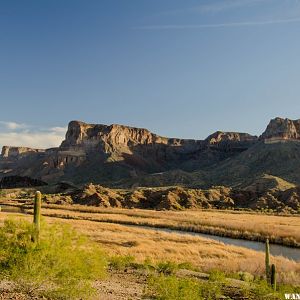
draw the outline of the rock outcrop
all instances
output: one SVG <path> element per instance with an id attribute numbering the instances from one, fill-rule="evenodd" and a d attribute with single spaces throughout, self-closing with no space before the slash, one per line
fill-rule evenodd
<path id="1" fill-rule="evenodd" d="M 300 188 L 287 186 L 286 189 L 272 189 L 263 191 L 259 191 L 247 189 L 235 189 L 221 186 L 213 187 L 206 189 L 194 189 L 179 187 L 155 188 L 139 188 L 131 190 L 117 189 L 106 188 L 100 185 L 88 184 L 79 190 L 65 194 L 64 197 L 68 197 L 72 203 L 91 206 L 101 207 L 134 208 L 164 210 L 178 210 L 198 208 L 239 209 L 249 208 L 254 210 L 274 212 L 299 213 L 300 209 Z M 48 195 L 46 199 L 48 203 L 57 203 L 57 195 Z"/>
<path id="2" fill-rule="evenodd" d="M 247 133 L 229 132 L 225 132 L 217 131 L 208 137 L 205 141 L 210 148 L 214 148 L 235 149 L 246 149 L 250 147 L 252 145 L 257 142 L 258 139 L 257 136 L 253 136 Z"/>
<path id="3" fill-rule="evenodd" d="M 43 153 L 46 151 L 42 149 L 36 149 L 25 147 L 18 147 L 4 146 L 3 145 L 1 154 L 2 158 L 8 158 L 17 159 L 26 156 L 38 153 Z"/>
<path id="4" fill-rule="evenodd" d="M 280 118 L 276 118 L 271 120 L 265 131 L 261 136 L 260 138 L 265 141 L 270 142 L 275 141 L 273 142 L 280 141 L 291 141 L 299 140 L 300 142 L 300 119 L 298 120 L 293 120 Z"/>

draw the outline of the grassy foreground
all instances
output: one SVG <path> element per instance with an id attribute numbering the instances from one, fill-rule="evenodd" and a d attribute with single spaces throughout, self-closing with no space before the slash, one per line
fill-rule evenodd
<path id="1" fill-rule="evenodd" d="M 82 234 L 86 235 L 92 240 L 98 243 L 109 255 L 134 256 L 137 262 L 142 263 L 148 258 L 155 262 L 159 262 L 162 257 L 166 260 L 178 263 L 191 262 L 199 269 L 204 272 L 208 272 L 213 269 L 217 269 L 227 272 L 235 272 L 242 271 L 251 273 L 259 276 L 265 273 L 264 253 L 236 246 L 225 245 L 219 242 L 200 237 L 187 235 L 180 235 L 170 232 L 161 232 L 140 227 L 124 226 L 125 225 L 97 222 L 86 220 L 66 219 L 51 217 L 44 217 L 49 224 L 59 222 L 70 225 Z M 271 257 L 272 263 L 276 264 L 278 275 L 278 281 L 290 284 L 296 284 L 300 283 L 300 263 L 281 257 Z M 32 216 L 19 214 L 17 218 L 31 220 Z M 11 214 L 0 213 L 0 225 L 6 216 Z"/>
<path id="2" fill-rule="evenodd" d="M 95 282 L 100 282 L 106 273 L 123 272 L 125 279 L 130 268 L 134 272 L 144 277 L 146 281 L 143 295 L 144 299 L 178 300 L 209 299 L 219 299 L 226 296 L 230 299 L 281 299 L 284 292 L 300 292 L 296 284 L 291 285 L 279 280 L 278 290 L 274 292 L 260 275 L 247 272 L 228 271 L 222 272 L 216 263 L 214 268 L 206 269 L 196 264 L 184 263 L 182 257 L 173 262 L 160 253 L 156 253 L 160 246 L 159 241 L 170 243 L 172 239 L 175 247 L 177 242 L 191 242 L 205 248 L 201 256 L 206 263 L 213 258 L 220 262 L 224 259 L 228 261 L 232 255 L 241 258 L 248 253 L 236 247 L 232 247 L 224 257 L 227 246 L 197 238 L 193 241 L 189 240 L 181 241 L 170 235 L 155 236 L 156 250 L 151 247 L 147 250 L 158 256 L 152 258 L 139 255 L 138 251 L 135 256 L 124 255 L 116 255 L 119 251 L 115 251 L 113 232 L 119 232 L 122 226 L 109 224 L 115 229 L 106 232 L 101 228 L 94 226 L 109 225 L 87 221 L 61 220 L 59 224 L 55 218 L 44 218 L 48 224 L 44 223 L 39 243 L 33 242 L 32 237 L 34 229 L 26 219 L 30 220 L 30 216 L 17 215 L 18 221 L 7 220 L 5 214 L 1 213 L 0 241 L 2 245 L 0 255 L 0 271 L 1 279 L 13 283 L 15 290 L 31 297 L 42 296 L 48 299 L 100 299 L 95 288 Z M 139 245 L 129 241 L 122 245 L 124 237 L 118 235 L 118 249 L 134 248 Z M 106 239 L 108 243 L 105 248 L 107 255 L 100 249 L 98 244 L 104 245 L 98 238 Z M 94 242 L 81 235 L 84 231 L 89 232 L 90 237 L 99 243 Z M 291 261 L 278 259 L 275 263 L 284 265 Z M 172 253 L 173 245 L 168 244 L 168 251 Z M 152 242 L 149 236 L 145 236 L 148 242 Z M 172 257 L 176 258 L 176 246 Z M 110 299 L 127 299 L 115 297 Z M 138 236 L 145 235 L 142 231 Z M 128 232 L 124 231 L 128 239 Z M 132 236 L 138 232 L 131 232 Z M 163 256 L 165 261 L 160 261 Z M 72 224 L 72 228 L 66 224 Z M 184 257 L 187 262 L 188 257 Z M 76 232 L 73 228 L 77 228 Z"/>

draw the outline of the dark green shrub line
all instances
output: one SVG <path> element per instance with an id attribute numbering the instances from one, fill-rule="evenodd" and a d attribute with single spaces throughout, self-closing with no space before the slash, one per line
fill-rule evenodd
<path id="1" fill-rule="evenodd" d="M 224 297 L 230 297 L 227 299 L 242 299 L 261 300 L 265 299 L 279 300 L 284 299 L 284 293 L 300 293 L 300 286 L 299 288 L 284 285 L 280 285 L 277 291 L 274 291 L 272 287 L 264 280 L 256 280 L 249 282 L 247 282 L 239 287 L 233 286 L 230 280 L 226 278 L 225 273 L 215 271 L 210 274 L 209 280 L 199 280 L 187 278 L 178 278 L 173 275 L 168 276 L 164 274 L 156 274 L 154 273 L 149 276 L 147 295 L 153 297 L 158 300 L 215 300 Z"/>

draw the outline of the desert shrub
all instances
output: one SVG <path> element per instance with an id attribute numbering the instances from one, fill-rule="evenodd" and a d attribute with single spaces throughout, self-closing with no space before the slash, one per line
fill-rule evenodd
<path id="1" fill-rule="evenodd" d="M 175 273 L 178 269 L 178 265 L 177 264 L 173 262 L 168 261 L 166 262 L 159 262 L 157 265 L 156 269 L 158 273 L 162 273 L 166 275 L 170 275 Z"/>
<path id="2" fill-rule="evenodd" d="M 267 280 L 256 280 L 255 279 L 254 284 L 251 285 L 253 294 L 255 295 L 255 299 L 259 300 L 262 299 L 284 299 L 285 295 L 283 294 L 288 293 L 286 294 L 291 293 L 289 294 L 296 293 L 300 293 L 300 287 L 293 286 L 281 284 L 277 286 L 277 290 L 275 293 L 272 288 L 266 281 Z"/>
<path id="3" fill-rule="evenodd" d="M 135 259 L 133 256 L 126 255 L 128 256 L 113 256 L 109 258 L 109 266 L 114 269 L 120 270 L 124 270 L 124 269 L 129 267 L 134 263 Z"/>
<path id="4" fill-rule="evenodd" d="M 162 300 L 203 300 L 201 299 L 210 300 L 214 300 L 222 295 L 220 286 L 214 283 L 208 282 L 202 282 L 191 279 L 180 279 L 173 276 L 166 276 L 162 274 L 159 276 L 150 276 L 148 282 L 151 295 L 155 297 L 155 299 Z"/>
<path id="5" fill-rule="evenodd" d="M 254 275 L 250 274 L 252 273 L 244 272 L 241 271 L 237 273 L 238 277 L 238 279 L 244 281 L 248 282 L 252 282 L 254 279 Z"/>
<path id="6" fill-rule="evenodd" d="M 0 277 L 4 278 L 10 281 L 14 282 L 16 289 L 33 296 L 38 295 L 49 297 L 53 299 L 88 299 L 93 295 L 95 291 L 92 286 L 92 282 L 96 279 L 102 278 L 105 274 L 106 262 L 103 252 L 93 243 L 89 241 L 83 236 L 78 234 L 70 227 L 57 224 L 49 226 L 43 223 L 39 243 L 32 242 L 32 237 L 34 232 L 34 228 L 32 224 L 25 221 L 20 221 L 6 220 L 3 227 L 0 228 Z"/>
<path id="7" fill-rule="evenodd" d="M 150 272 L 152 272 L 156 271 L 156 267 L 154 262 L 148 257 L 144 260 L 143 264 L 144 268 Z"/>
<path id="8" fill-rule="evenodd" d="M 209 276 L 209 280 L 215 282 L 220 282 L 220 283 L 225 281 L 226 277 L 225 273 L 221 272 L 223 271 L 217 270 L 211 270 Z"/>
<path id="9" fill-rule="evenodd" d="M 198 269 L 194 267 L 191 263 L 187 262 L 180 263 L 178 264 L 174 262 L 169 261 L 165 262 L 161 262 L 155 263 L 149 258 L 146 258 L 143 263 L 143 268 L 151 272 L 163 273 L 163 274 L 167 275 L 171 275 L 175 274 L 177 270 L 181 270 L 181 269 L 197 271 Z"/>
<path id="10" fill-rule="evenodd" d="M 178 265 L 178 269 L 182 269 L 195 271 L 199 271 L 199 269 L 197 267 L 193 266 L 193 264 L 189 262 L 182 262 L 184 263 L 179 263 Z"/>

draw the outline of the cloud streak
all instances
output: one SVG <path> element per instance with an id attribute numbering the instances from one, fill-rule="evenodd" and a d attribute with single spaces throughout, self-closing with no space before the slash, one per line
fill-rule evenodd
<path id="1" fill-rule="evenodd" d="M 22 124 L 14 122 L 10 122 L 0 121 L 0 146 L 8 145 L 9 146 L 21 146 L 35 148 L 48 148 L 55 147 L 59 146 L 64 138 L 67 128 L 65 127 L 58 127 L 42 128 L 26 124 Z"/>
<path id="2" fill-rule="evenodd" d="M 278 0 L 226 0 L 224 1 L 216 1 L 214 2 L 210 1 L 210 2 L 195 6 L 191 7 L 184 8 L 171 10 L 160 13 L 159 15 L 177 15 L 186 13 L 207 14 L 216 14 L 224 12 L 229 11 L 251 7 L 255 6 L 269 2 L 274 2 Z"/>
<path id="3" fill-rule="evenodd" d="M 205 4 L 192 8 L 191 9 L 192 11 L 202 13 L 211 13 L 213 14 L 229 10 L 237 9 L 242 8 L 259 4 L 266 2 L 275 1 L 273 0 L 228 0 L 226 1 L 222 1 L 213 3 Z"/>
<path id="4" fill-rule="evenodd" d="M 154 25 L 144 26 L 134 27 L 134 29 L 141 30 L 179 30 L 196 29 L 217 28 L 238 27 L 249 27 L 256 26 L 273 25 L 278 24 L 299 23 L 300 21 L 300 16 L 299 18 L 285 19 L 280 19 L 261 21 L 238 22 L 224 23 L 206 24 L 174 25 Z"/>
<path id="5" fill-rule="evenodd" d="M 11 130 L 24 129 L 28 128 L 28 125 L 23 123 L 10 122 L 4 121 L 0 121 L 0 124 L 6 128 L 7 129 Z"/>

